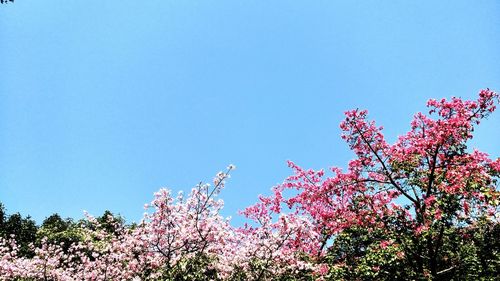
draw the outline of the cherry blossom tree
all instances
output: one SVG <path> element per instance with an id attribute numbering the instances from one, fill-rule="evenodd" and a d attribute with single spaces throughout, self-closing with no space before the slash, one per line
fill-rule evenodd
<path id="1" fill-rule="evenodd" d="M 233 264 L 225 264 L 221 262 L 226 249 L 226 241 L 231 241 L 233 230 L 228 221 L 219 214 L 224 202 L 216 199 L 234 166 L 230 165 L 226 172 L 219 172 L 214 180 L 213 187 L 209 184 L 198 184 L 185 199 L 181 192 L 175 199 L 169 190 L 163 188 L 155 194 L 155 199 L 146 207 L 154 209 L 152 213 L 147 213 L 142 223 L 133 228 L 126 227 L 122 221 L 111 216 L 97 219 L 86 213 L 86 221 L 79 230 L 80 241 L 66 245 L 43 238 L 39 246 L 31 245 L 35 257 L 27 258 L 19 255 L 20 248 L 14 238 L 0 241 L 0 280 L 32 279 L 37 280 L 131 280 L 135 278 L 147 280 L 177 280 L 179 276 L 190 279 L 200 279 L 200 276 L 218 279 L 229 276 Z M 192 263 L 197 263 L 197 267 L 193 267 Z"/>
<path id="2" fill-rule="evenodd" d="M 459 261 L 449 263 L 443 253 L 443 244 L 451 233 L 464 230 L 469 226 L 473 226 L 484 220 L 498 222 L 499 193 L 497 183 L 500 170 L 500 159 L 492 160 L 483 152 L 468 149 L 467 143 L 473 136 L 474 127 L 494 111 L 499 98 L 495 92 L 488 89 L 480 91 L 477 101 L 467 101 L 457 98 L 427 101 L 428 114 L 417 113 L 411 123 L 411 130 L 397 139 L 396 144 L 388 145 L 382 133 L 382 128 L 369 120 L 367 111 L 358 109 L 345 112 L 346 117 L 340 126 L 343 132 L 342 136 L 356 156 L 348 165 L 346 171 L 336 167 L 330 169 L 334 176 L 326 177 L 324 171 L 304 170 L 292 162 L 288 164 L 294 171 L 294 175 L 286 179 L 283 184 L 273 187 L 273 196 L 261 198 L 257 206 L 246 210 L 259 219 L 270 217 L 269 213 L 279 215 L 285 207 L 291 214 L 309 219 L 320 242 L 302 246 L 310 256 L 318 256 L 317 263 L 324 263 L 328 247 L 344 231 L 354 228 L 383 232 L 381 244 L 394 246 L 399 259 L 405 259 L 418 277 L 436 279 L 452 271 L 459 266 Z M 289 189 L 296 190 L 294 195 L 286 197 L 284 193 Z M 331 268 L 342 266 L 342 260 L 337 264 L 329 264 Z M 380 270 L 375 265 L 371 271 Z"/>
<path id="3" fill-rule="evenodd" d="M 223 252 L 224 246 L 231 235 L 232 230 L 228 220 L 220 216 L 220 211 L 223 206 L 223 201 L 216 198 L 224 186 L 225 182 L 234 166 L 230 165 L 225 172 L 219 172 L 213 181 L 213 185 L 200 183 L 193 189 L 186 199 L 181 191 L 175 199 L 171 194 L 170 190 L 162 189 L 155 194 L 155 198 L 148 207 L 154 208 L 154 212 L 146 216 L 144 221 L 135 234 L 147 241 L 150 250 L 149 263 L 161 269 L 162 277 L 169 278 L 186 268 L 186 263 L 201 262 L 205 265 L 205 273 L 217 276 L 217 272 L 224 275 L 226 266 L 218 261 Z M 217 266 L 219 270 L 215 270 Z"/>

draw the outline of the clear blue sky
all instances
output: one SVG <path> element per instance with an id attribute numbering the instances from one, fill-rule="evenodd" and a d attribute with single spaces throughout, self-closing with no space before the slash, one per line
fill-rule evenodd
<path id="1" fill-rule="evenodd" d="M 223 214 L 233 216 L 291 173 L 284 162 L 289 159 L 305 167 L 318 168 L 345 165 L 353 156 L 340 138 L 338 125 L 345 110 L 358 107 L 368 109 L 372 118 L 385 127 L 388 139 L 392 142 L 408 129 L 412 114 L 424 110 L 426 99 L 456 96 L 473 99 L 480 88 L 500 89 L 500 1 L 310 1 L 110 1 L 38 1 L 16 0 L 14 4 L 0 6 L 0 199 L 11 213 L 16 211 L 31 215 L 39 222 L 54 212 L 76 218 L 82 217 L 82 209 L 98 216 L 106 209 L 123 214 L 129 221 L 140 220 L 144 211 L 142 205 L 151 200 L 153 192 L 163 186 L 186 191 L 199 181 L 210 181 L 215 173 L 232 163 L 238 167 L 221 196 L 227 204 Z M 495 157 L 500 156 L 500 111 L 496 113 L 477 130 L 473 145 Z"/>

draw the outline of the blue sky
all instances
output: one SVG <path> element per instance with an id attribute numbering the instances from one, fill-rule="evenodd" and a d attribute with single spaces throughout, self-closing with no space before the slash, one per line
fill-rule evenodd
<path id="1" fill-rule="evenodd" d="M 144 212 L 142 205 L 152 200 L 152 193 L 162 187 L 187 191 L 199 181 L 210 181 L 215 173 L 232 163 L 238 167 L 222 194 L 226 204 L 224 214 L 233 216 L 291 173 L 284 161 L 291 160 L 305 167 L 322 168 L 345 165 L 353 156 L 340 138 L 339 123 L 345 110 L 365 107 L 376 122 L 384 126 L 387 137 L 391 142 L 407 130 L 412 114 L 425 110 L 426 99 L 456 96 L 473 99 L 480 88 L 500 89 L 500 1 L 265 1 L 38 1 L 16 0 L 14 4 L 0 6 L 0 199 L 10 212 L 29 214 L 39 222 L 53 212 L 80 219 L 83 209 L 98 216 L 106 209 L 122 214 L 130 221 L 139 220 Z M 500 111 L 477 129 L 472 146 L 500 157 Z"/>

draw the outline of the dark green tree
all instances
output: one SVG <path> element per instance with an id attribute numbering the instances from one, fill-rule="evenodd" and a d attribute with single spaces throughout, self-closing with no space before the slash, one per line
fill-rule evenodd
<path id="1" fill-rule="evenodd" d="M 5 220 L 6 215 L 5 213 L 5 209 L 4 205 L 0 202 L 0 235 L 1 233 L 1 229 L 3 229 L 3 227 Z"/>
<path id="2" fill-rule="evenodd" d="M 18 212 L 9 216 L 5 221 L 1 229 L 1 235 L 5 238 L 9 238 L 13 236 L 17 243 L 20 247 L 19 253 L 21 256 L 25 256 L 29 257 L 34 254 L 33 250 L 30 248 L 30 244 L 34 242 L 36 238 L 37 229 L 38 229 L 34 220 L 32 220 L 30 216 L 23 218 Z"/>
<path id="3" fill-rule="evenodd" d="M 124 218 L 120 215 L 116 215 L 111 212 L 112 211 L 106 210 L 103 214 L 102 216 L 96 218 L 97 221 L 103 229 L 107 232 L 111 234 L 116 233 L 118 227 L 123 227 L 125 223 L 125 222 Z"/>

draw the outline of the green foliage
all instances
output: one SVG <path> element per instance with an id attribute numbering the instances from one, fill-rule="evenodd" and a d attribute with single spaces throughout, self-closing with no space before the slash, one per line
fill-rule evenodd
<path id="1" fill-rule="evenodd" d="M 83 234 L 81 229 L 80 224 L 76 223 L 70 218 L 63 219 L 56 213 L 46 218 L 43 222 L 41 226 L 36 233 L 37 243 L 38 245 L 42 239 L 47 239 L 48 244 L 56 244 L 63 245 L 63 249 L 67 250 L 70 244 L 83 240 Z"/>
<path id="2" fill-rule="evenodd" d="M 366 229 L 354 227 L 346 230 L 339 234 L 336 238 L 333 245 L 329 248 L 329 252 L 327 257 L 328 263 L 332 265 L 328 276 L 329 280 L 407 280 L 414 279 L 414 274 L 408 266 L 405 257 L 402 246 L 395 241 L 397 240 L 382 231 L 374 231 L 370 232 Z"/>
<path id="3" fill-rule="evenodd" d="M 274 273 L 269 270 L 269 265 L 270 261 L 267 261 L 255 259 L 250 262 L 249 266 L 250 268 L 246 270 L 242 268 L 235 268 L 232 274 L 228 280 L 234 281 L 251 280 L 265 280 L 288 281 L 312 281 L 317 279 L 313 274 L 311 270 L 305 270 L 307 269 L 292 271 L 286 270 L 279 274 Z"/>
<path id="4" fill-rule="evenodd" d="M 453 280 L 496 280 L 500 274 L 500 224 L 482 220 L 478 225 L 463 230 L 457 236 L 456 249 L 448 249 L 448 253 L 452 261 L 449 268 L 453 267 L 448 276 L 453 277 Z"/>
<path id="5" fill-rule="evenodd" d="M 176 281 L 191 280 L 201 281 L 210 280 L 217 281 L 215 280 L 220 280 L 217 276 L 217 272 L 213 266 L 216 261 L 212 258 L 207 255 L 197 255 L 190 258 L 184 259 L 177 263 L 175 267 L 166 268 L 162 277 L 162 280 Z"/>
<path id="6" fill-rule="evenodd" d="M 380 231 L 374 231 L 370 232 L 365 229 L 355 227 L 344 231 L 337 236 L 333 244 L 329 249 L 327 260 L 330 265 L 330 271 L 328 275 L 328 280 L 496 280 L 500 274 L 500 224 L 482 220 L 477 225 L 463 228 L 446 228 L 439 243 L 440 254 L 437 260 L 437 278 L 431 278 L 430 274 L 424 275 L 417 274 L 419 265 L 415 261 L 415 255 L 423 255 L 419 250 L 428 245 L 428 239 L 435 242 L 439 238 L 439 234 L 434 228 L 424 232 L 418 237 L 410 234 L 398 233 L 397 237 Z M 424 268 L 424 272 L 429 272 L 429 269 Z"/>
<path id="7" fill-rule="evenodd" d="M 20 256 L 31 257 L 34 253 L 30 246 L 34 242 L 36 237 L 37 227 L 35 221 L 28 216 L 23 218 L 19 213 L 16 213 L 6 217 L 3 206 L 0 207 L 2 214 L 0 214 L 2 217 L 2 223 L 0 226 L 0 236 L 7 239 L 14 238 L 19 246 L 20 246 L 19 253 Z"/>
<path id="8" fill-rule="evenodd" d="M 4 205 L 0 202 L 0 233 L 1 235 L 1 231 L 3 228 L 4 223 L 6 218 L 5 209 Z"/>
<path id="9" fill-rule="evenodd" d="M 120 215 L 114 215 L 111 211 L 107 210 L 100 216 L 95 218 L 95 219 L 99 226 L 99 229 L 103 230 L 110 234 L 118 234 L 118 228 L 125 227 L 125 219 Z M 95 224 L 91 223 L 87 220 L 82 220 L 79 222 L 81 226 L 86 228 L 95 230 Z"/>

